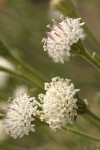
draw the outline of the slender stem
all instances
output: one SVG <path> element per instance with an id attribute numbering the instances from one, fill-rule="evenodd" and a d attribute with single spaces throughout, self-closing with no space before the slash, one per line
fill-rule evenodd
<path id="1" fill-rule="evenodd" d="M 88 115 L 86 114 L 84 114 L 84 116 L 92 125 L 96 125 L 94 126 L 100 129 L 100 123 L 97 122 L 92 118 Z"/>
<path id="2" fill-rule="evenodd" d="M 44 83 L 35 76 L 31 76 L 28 72 L 27 74 L 23 74 L 23 75 L 25 78 L 26 79 L 27 79 L 32 83 L 42 90 L 43 90 Z"/>
<path id="3" fill-rule="evenodd" d="M 39 88 L 43 89 L 43 85 L 44 85 L 43 79 L 40 79 L 38 76 L 35 75 L 35 74 L 29 71 L 30 70 L 26 63 L 26 69 L 25 66 L 23 65 L 24 62 L 23 63 L 20 63 L 20 60 L 18 60 L 16 58 L 14 58 L 14 56 L 11 54 L 10 57 L 9 56 L 6 58 L 11 61 L 11 62 L 14 63 L 15 65 L 20 65 L 21 66 L 21 71 L 20 71 L 23 74 L 23 76 L 27 76 L 29 78 L 29 80 L 32 80 L 32 83 L 35 83 L 35 85 L 39 86 Z M 24 70 L 23 70 L 24 69 Z M 29 70 L 28 70 L 29 69 Z"/>
<path id="4" fill-rule="evenodd" d="M 97 123 L 100 129 L 100 117 L 99 117 L 95 114 L 88 108 L 88 104 L 84 101 L 79 98 L 78 94 L 75 95 L 78 100 L 77 102 L 78 110 L 77 109 L 78 113 L 79 114 L 83 114 L 88 118 L 90 118 L 96 125 Z"/>
<path id="5" fill-rule="evenodd" d="M 16 74 L 17 77 L 17 75 L 19 76 L 25 79 L 26 79 L 31 82 L 38 86 L 40 89 L 43 89 L 43 84 L 44 84 L 43 80 L 38 76 L 41 75 L 37 72 L 33 70 L 31 71 L 30 67 L 31 69 L 31 67 L 25 63 L 14 56 L 12 54 L 9 49 L 4 43 L 1 39 L 0 42 L 0 49 L 1 55 L 2 55 L 7 59 L 9 60 L 16 65 L 20 65 L 21 66 L 21 70 L 20 73 L 15 71 L 11 71 L 11 70 L 5 68 L 5 69 L 1 67 L 1 70 L 4 71 L 9 71 L 9 73 L 14 74 Z"/>
<path id="6" fill-rule="evenodd" d="M 84 52 L 80 55 L 89 62 L 100 72 L 100 65 L 96 59 L 90 55 L 88 51 L 84 50 Z"/>
<path id="7" fill-rule="evenodd" d="M 24 78 L 24 76 L 18 72 L 14 71 L 4 67 L 0 66 L 0 71 L 1 71 L 14 75 L 19 77 Z"/>
<path id="8" fill-rule="evenodd" d="M 63 127 L 63 129 L 73 133 L 87 138 L 95 141 L 100 142 L 100 139 L 97 138 L 87 134 L 83 132 L 81 132 L 72 128 L 67 127 Z"/>
<path id="9" fill-rule="evenodd" d="M 43 90 L 44 83 L 36 77 L 35 76 L 31 76 L 31 75 L 27 73 L 28 74 L 24 74 L 24 77 L 29 80 L 39 88 L 42 90 Z"/>
<path id="10" fill-rule="evenodd" d="M 87 108 L 86 110 L 86 114 L 100 123 L 100 117 L 99 117 Z"/>
<path id="11" fill-rule="evenodd" d="M 9 49 L 1 39 L 0 42 L 0 49 L 1 55 L 2 55 L 7 59 L 9 60 L 16 65 L 20 65 L 21 67 L 21 72 L 26 79 L 26 75 L 27 77 L 31 82 L 32 80 L 32 83 L 34 83 L 39 86 L 39 88 L 43 89 L 44 81 L 46 80 L 44 76 L 39 72 L 26 63 L 21 60 L 12 54 Z M 23 74 L 22 72 L 23 70 Z"/>
<path id="12" fill-rule="evenodd" d="M 14 71 L 4 67 L 0 66 L 0 71 L 3 71 L 12 75 L 14 75 L 21 78 L 26 80 L 30 82 L 32 84 L 34 84 L 38 86 L 42 91 L 43 89 L 43 85 L 39 82 L 36 80 L 34 80 L 26 75 L 27 74 L 23 74 L 19 72 Z"/>
<path id="13" fill-rule="evenodd" d="M 30 74 L 35 76 L 39 78 L 40 80 L 45 81 L 46 79 L 47 78 L 42 75 L 44 74 L 42 74 L 36 70 L 36 69 L 32 67 L 28 64 L 26 63 L 22 60 L 18 58 L 10 53 L 10 56 L 13 62 L 14 62 L 21 65 L 23 68 L 29 72 L 30 72 Z"/>
<path id="14" fill-rule="evenodd" d="M 39 72 L 34 68 L 29 65 L 30 64 L 25 63 L 25 62 L 14 55 L 12 54 L 8 46 L 1 40 L 0 41 L 0 49 L 1 55 L 2 55 L 7 59 L 14 63 L 14 64 L 21 65 L 23 68 L 25 70 L 29 72 L 30 72 L 31 75 L 36 76 L 36 77 L 44 82 L 46 78 Z"/>

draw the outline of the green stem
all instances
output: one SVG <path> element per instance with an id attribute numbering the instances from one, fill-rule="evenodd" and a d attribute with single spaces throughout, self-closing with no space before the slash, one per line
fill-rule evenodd
<path id="1" fill-rule="evenodd" d="M 27 71 L 32 75 L 35 76 L 44 82 L 46 79 L 43 75 L 44 74 L 42 74 L 36 70 L 36 69 L 32 67 L 28 64 L 26 63 L 22 60 L 21 60 L 15 56 L 10 53 L 10 59 L 15 63 L 19 64 L 20 65 Z"/>
<path id="2" fill-rule="evenodd" d="M 86 114 L 100 123 L 100 117 L 99 117 L 87 108 L 86 110 Z"/>
<path id="3" fill-rule="evenodd" d="M 96 128 L 97 127 L 99 130 L 100 128 L 100 123 L 97 122 L 92 118 L 88 115 L 86 114 L 84 114 L 84 116 L 93 126 L 94 124 Z"/>
<path id="4" fill-rule="evenodd" d="M 18 72 L 14 71 L 4 67 L 0 66 L 0 71 L 2 71 L 10 74 L 13 75 L 17 76 L 21 78 L 24 78 L 24 76 Z"/>
<path id="5" fill-rule="evenodd" d="M 39 76 L 38 76 L 31 71 L 29 71 L 30 69 L 29 70 L 30 66 L 28 67 L 27 63 L 25 67 L 25 65 L 24 62 L 23 62 L 19 60 L 15 57 L 11 55 L 10 56 L 8 59 L 13 63 L 16 65 L 20 65 L 21 67 L 21 71 L 20 72 L 24 75 L 22 76 L 26 76 L 30 79 L 28 80 L 32 80 L 32 83 L 36 83 L 34 84 L 40 87 L 39 88 L 43 89 L 43 85 L 44 85 L 43 79 L 40 79 Z M 24 69 L 24 70 L 23 71 L 23 69 Z"/>
<path id="6" fill-rule="evenodd" d="M 2 56 L 3 56 L 10 61 L 16 65 L 21 66 L 21 73 L 23 70 L 23 76 L 26 76 L 30 79 L 28 80 L 32 80 L 32 83 L 34 83 L 40 87 L 42 90 L 43 88 L 43 86 L 46 79 L 45 78 L 42 74 L 33 68 L 29 65 L 18 58 L 11 53 L 9 49 L 1 39 L 0 42 L 0 51 Z"/>
<path id="7" fill-rule="evenodd" d="M 22 73 L 25 78 L 26 79 L 27 79 L 32 83 L 42 90 L 43 90 L 44 83 L 39 79 L 35 76 L 31 76 L 28 72 L 26 75 L 24 71 L 24 74 Z"/>
<path id="8" fill-rule="evenodd" d="M 23 74 L 19 72 L 14 71 L 4 67 L 0 66 L 0 71 L 2 71 L 8 73 L 12 75 L 16 75 L 15 76 L 19 77 L 28 81 L 32 84 L 34 84 L 38 86 L 42 91 L 43 89 L 43 85 L 39 82 L 37 82 L 39 81 L 35 79 L 35 80 L 29 77 L 25 74 Z"/>
<path id="9" fill-rule="evenodd" d="M 97 138 L 87 134 L 83 132 L 81 132 L 72 128 L 67 127 L 63 127 L 63 129 L 73 133 L 81 136 L 95 141 L 100 142 L 100 139 Z"/>
<path id="10" fill-rule="evenodd" d="M 25 79 L 26 79 L 31 82 L 38 86 L 40 89 L 44 89 L 43 88 L 44 83 L 42 78 L 40 78 L 41 74 L 40 73 L 35 71 L 34 68 L 32 71 L 32 67 L 28 65 L 22 61 L 17 58 L 18 57 L 13 56 L 9 49 L 4 43 L 4 41 L 3 43 L 0 39 L 0 52 L 2 56 L 3 56 L 10 61 L 15 65 L 21 66 L 20 71 L 21 73 L 16 72 L 14 71 L 11 73 L 11 70 L 10 72 L 11 74 L 15 73 L 17 75 L 24 78 Z M 9 69 L 7 70 L 6 68 L 6 71 L 10 70 Z M 0 68 L 2 69 L 4 68 Z M 1 70 L 3 71 L 5 71 L 3 70 Z"/>
<path id="11" fill-rule="evenodd" d="M 95 121 L 97 121 L 98 126 L 99 124 L 99 129 L 100 127 L 100 117 L 99 117 L 95 114 L 88 108 L 88 104 L 84 101 L 79 98 L 78 94 L 75 95 L 78 100 L 77 102 L 78 110 L 77 109 L 78 114 L 83 114 L 89 118 L 94 121 L 95 124 L 97 123 Z"/>
<path id="12" fill-rule="evenodd" d="M 88 51 L 84 50 L 81 54 L 81 56 L 85 59 L 90 63 L 100 72 L 100 65 L 96 59 L 90 55 Z"/>

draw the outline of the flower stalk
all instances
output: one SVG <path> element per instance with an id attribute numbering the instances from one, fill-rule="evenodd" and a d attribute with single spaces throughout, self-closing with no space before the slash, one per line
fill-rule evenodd
<path id="1" fill-rule="evenodd" d="M 29 76 L 24 73 L 15 71 L 4 67 L 0 66 L 0 71 L 2 71 L 10 74 L 21 78 L 21 79 L 25 79 L 27 81 L 31 84 L 38 86 L 42 91 L 43 89 L 42 82 L 38 82 L 40 81 L 36 79 L 38 78 L 30 78 L 30 76 Z"/>
<path id="2" fill-rule="evenodd" d="M 97 62 L 97 59 L 91 55 L 90 54 L 86 49 L 84 46 L 83 42 L 80 40 L 79 39 L 78 43 L 74 43 L 71 47 L 71 53 L 75 55 L 76 56 L 80 56 L 86 60 L 91 64 L 100 72 L 100 65 L 98 60 Z"/>
<path id="3" fill-rule="evenodd" d="M 100 72 L 100 66 L 99 62 L 94 58 L 96 57 L 92 57 L 89 53 L 88 51 L 84 50 L 82 54 L 80 55 L 90 63 Z"/>
<path id="4" fill-rule="evenodd" d="M 9 60 L 16 65 L 20 65 L 24 70 L 29 72 L 31 74 L 36 76 L 42 80 L 44 81 L 45 79 L 45 77 L 39 72 L 34 68 L 29 65 L 22 60 L 17 57 L 16 56 L 12 54 L 8 47 L 9 46 L 5 46 L 7 45 L 1 40 L 0 41 L 0 55 L 1 55 L 7 59 Z"/>
<path id="5" fill-rule="evenodd" d="M 3 71 L 10 72 L 8 73 L 13 74 L 25 79 L 26 79 L 32 83 L 36 85 L 41 89 L 44 89 L 42 88 L 45 80 L 45 77 L 39 72 L 23 61 L 18 58 L 12 54 L 7 46 L 0 40 L 0 55 L 1 55 L 11 62 L 16 66 L 20 66 L 19 65 L 22 67 L 18 68 L 19 72 L 13 71 L 10 70 L 2 67 L 0 67 L 0 70 Z"/>
<path id="6" fill-rule="evenodd" d="M 85 101 L 81 100 L 78 95 L 77 93 L 76 95 L 75 95 L 78 100 L 77 103 L 78 108 L 77 113 L 80 115 L 85 114 L 83 115 L 88 116 L 86 117 L 92 119 L 95 125 L 99 126 L 100 129 L 100 117 L 99 117 L 91 111 L 88 107 L 88 106 Z"/>
<path id="7" fill-rule="evenodd" d="M 78 130 L 76 130 L 72 128 L 66 127 L 62 127 L 63 129 L 78 135 L 89 139 L 97 142 L 100 142 L 100 139 L 99 139 L 95 137 L 90 135 L 83 132 L 81 132 Z"/>
<path id="8" fill-rule="evenodd" d="M 94 126 L 99 129 L 100 129 L 100 122 L 95 121 L 92 117 L 86 114 L 84 114 L 84 117 Z"/>
<path id="9" fill-rule="evenodd" d="M 47 80 L 46 79 L 43 75 L 44 74 L 42 74 L 28 64 L 26 63 L 22 60 L 18 58 L 10 53 L 10 58 L 9 56 L 10 61 L 14 63 L 15 64 L 20 65 L 23 70 L 24 68 L 23 72 L 24 71 L 33 76 L 35 76 L 39 79 L 43 81 Z"/>
<path id="10" fill-rule="evenodd" d="M 100 117 L 99 117 L 87 108 L 86 110 L 86 114 L 90 116 L 90 117 L 94 119 L 100 123 Z"/>

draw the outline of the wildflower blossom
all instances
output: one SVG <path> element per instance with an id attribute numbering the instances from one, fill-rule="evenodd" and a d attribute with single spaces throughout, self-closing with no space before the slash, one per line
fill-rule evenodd
<path id="1" fill-rule="evenodd" d="M 84 25 L 84 23 L 80 23 L 81 18 L 74 19 L 70 18 L 65 18 L 65 20 L 63 16 L 61 16 L 61 21 L 62 22 L 58 23 L 53 20 L 53 25 L 51 28 L 50 25 L 46 26 L 51 29 L 51 31 L 47 33 L 47 38 L 45 38 L 42 40 L 44 43 L 44 51 L 47 51 L 49 56 L 56 62 L 60 62 L 64 63 L 64 61 L 70 57 L 71 53 L 70 54 L 71 47 L 73 44 L 78 42 L 80 40 L 78 39 L 83 39 L 85 35 L 82 28 L 80 27 Z"/>
<path id="2" fill-rule="evenodd" d="M 77 108 L 78 108 L 76 104 L 77 100 L 75 97 L 74 99 L 75 93 L 79 91 L 79 89 L 74 89 L 74 84 L 69 82 L 71 81 L 68 79 L 63 80 L 65 79 L 58 77 L 54 77 L 56 78 L 53 78 L 51 83 L 45 83 L 45 86 L 46 94 L 41 94 L 40 93 L 39 98 L 42 104 L 42 110 L 40 114 L 40 118 L 42 122 L 43 121 L 47 122 L 50 126 L 52 130 L 61 129 L 62 126 L 67 124 L 68 123 L 72 124 L 73 122 L 74 116 L 78 115 L 77 114 Z"/>
<path id="3" fill-rule="evenodd" d="M 7 108 L 7 110 L 4 120 L 4 125 L 7 133 L 11 135 L 12 137 L 16 139 L 18 137 L 20 138 L 24 136 L 24 134 L 27 135 L 29 134 L 29 131 L 33 131 L 33 132 L 35 131 L 34 126 L 36 125 L 31 123 L 36 119 L 34 118 L 38 113 L 38 106 L 39 104 L 34 97 L 30 97 L 25 93 L 23 94 L 18 94 L 16 98 L 11 102 Z"/>

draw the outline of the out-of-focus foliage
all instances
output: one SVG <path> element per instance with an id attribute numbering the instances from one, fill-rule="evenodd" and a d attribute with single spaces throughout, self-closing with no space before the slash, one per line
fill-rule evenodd
<path id="1" fill-rule="evenodd" d="M 97 92 L 95 96 L 95 100 L 99 105 L 100 103 L 100 92 L 99 92 L 98 93 Z"/>

